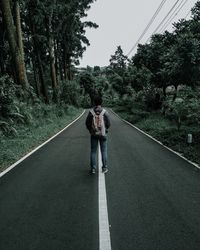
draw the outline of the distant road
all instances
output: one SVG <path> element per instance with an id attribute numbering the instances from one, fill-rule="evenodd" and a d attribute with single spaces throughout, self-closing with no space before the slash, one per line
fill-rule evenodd
<path id="1" fill-rule="evenodd" d="M 0 179 L 0 250 L 7 250 L 66 250 L 70 249 L 77 250 L 99 250 L 98 193 L 98 173 L 94 176 L 89 176 L 89 137 L 85 127 L 86 113 L 83 117 Z M 110 112 L 112 125 L 109 136 L 108 146 L 109 150 L 109 171 L 106 175 L 106 182 L 108 212 L 112 250 L 159 249 L 178 249 L 183 250 L 200 249 L 200 171 L 174 154 L 128 125 Z"/>

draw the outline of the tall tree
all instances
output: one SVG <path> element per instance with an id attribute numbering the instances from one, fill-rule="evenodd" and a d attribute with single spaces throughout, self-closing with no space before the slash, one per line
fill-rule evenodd
<path id="1" fill-rule="evenodd" d="M 151 72 L 151 76 L 150 83 L 156 87 L 162 88 L 164 96 L 166 96 L 166 88 L 170 83 L 171 85 L 170 78 L 167 76 L 165 68 L 166 56 L 164 56 L 168 54 L 168 51 L 172 46 L 175 42 L 175 40 L 174 35 L 169 33 L 170 32 L 166 32 L 163 34 L 157 34 L 153 36 L 150 43 L 149 44 L 139 45 L 138 48 L 137 52 L 135 56 L 133 56 L 132 61 L 133 65 L 137 67 L 139 71 L 142 67 L 147 69 Z"/>
<path id="2" fill-rule="evenodd" d="M 32 63 L 35 77 L 36 85 L 36 89 L 38 96 L 41 96 L 43 100 L 44 99 L 45 103 L 49 103 L 49 96 L 47 90 L 47 85 L 44 78 L 44 64 L 43 62 L 45 58 L 44 55 L 45 54 L 44 49 L 44 36 L 41 32 L 40 26 L 42 25 L 42 21 L 40 17 L 40 13 L 41 13 L 40 9 L 37 4 L 37 2 L 29 1 L 26 6 L 27 10 L 27 15 L 25 21 L 28 28 L 28 32 L 29 32 L 28 36 L 30 37 L 30 50 L 31 52 L 29 56 Z"/>
<path id="3" fill-rule="evenodd" d="M 50 9 L 50 10 L 46 12 L 48 13 L 45 18 L 47 22 L 46 23 L 47 36 L 48 42 L 49 51 L 50 65 L 51 78 L 53 91 L 54 91 L 54 95 L 56 95 L 57 89 L 57 79 L 56 74 L 55 61 L 54 44 L 53 31 L 52 22 L 54 10 L 56 4 L 56 0 L 51 1 L 51 3 L 48 3 L 48 6 L 46 6 L 46 10 L 48 10 L 49 7 Z"/>
<path id="4" fill-rule="evenodd" d="M 100 94 L 98 92 L 98 90 L 95 85 L 95 79 L 92 75 L 91 73 L 86 71 L 86 72 L 81 73 L 80 76 L 79 82 L 81 87 L 84 89 L 86 95 L 87 93 L 90 97 L 91 103 L 91 105 L 95 104 L 93 103 L 94 97 L 96 94 Z"/>
<path id="5" fill-rule="evenodd" d="M 25 90 L 28 86 L 28 84 L 26 72 L 24 61 L 23 48 L 22 39 L 20 13 L 19 5 L 18 1 L 15 2 L 16 18 L 15 23 L 12 13 L 11 8 L 10 1 L 5 0 L 1 0 L 1 8 L 3 16 L 3 19 L 7 33 L 8 41 L 9 42 L 12 59 L 14 63 L 14 69 L 15 67 L 14 74 L 14 78 L 16 79 L 17 83 L 22 85 Z"/>
<path id="6" fill-rule="evenodd" d="M 116 51 L 114 55 L 111 55 L 110 62 L 110 66 L 113 70 L 113 71 L 121 76 L 125 73 L 127 65 L 128 60 L 127 56 L 124 55 L 121 46 L 118 46 Z"/>
<path id="7" fill-rule="evenodd" d="M 130 83 L 127 77 L 127 70 L 128 60 L 127 56 L 124 55 L 121 46 L 118 46 L 116 50 L 114 55 L 111 55 L 110 61 L 109 70 L 111 73 L 109 77 L 114 89 L 122 96 L 122 95 L 126 94 L 127 87 Z"/>

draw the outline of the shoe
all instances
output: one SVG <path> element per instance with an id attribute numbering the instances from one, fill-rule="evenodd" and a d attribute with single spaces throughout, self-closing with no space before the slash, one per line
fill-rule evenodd
<path id="1" fill-rule="evenodd" d="M 95 174 L 96 172 L 97 171 L 93 168 L 91 171 L 91 174 Z"/>
<path id="2" fill-rule="evenodd" d="M 106 167 L 102 167 L 102 173 L 107 173 L 108 172 L 108 168 Z"/>

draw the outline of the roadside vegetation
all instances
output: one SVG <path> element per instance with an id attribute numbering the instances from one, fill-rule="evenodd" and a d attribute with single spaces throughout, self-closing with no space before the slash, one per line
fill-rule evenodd
<path id="1" fill-rule="evenodd" d="M 1 51 L 0 56 L 0 171 L 5 168 L 45 140 L 47 139 L 64 127 L 82 112 L 83 101 L 85 102 L 79 82 L 78 73 L 75 68 L 78 63 L 80 58 L 88 45 L 89 41 L 85 35 L 85 30 L 87 27 L 94 28 L 98 27 L 95 23 L 82 21 L 94 0 L 78 1 L 79 0 L 68 1 L 51 1 L 47 0 L 41 1 L 26 1 L 22 0 L 12 1 L 2 0 L 0 4 L 0 47 Z"/>
<path id="2" fill-rule="evenodd" d="M 85 28 L 96 28 L 99 26 L 92 22 L 84 22 L 83 17 L 87 16 L 87 12 L 94 0 L 81 1 L 51 1 L 47 0 L 41 1 L 12 1 L 2 0 L 0 6 L 0 46 L 1 50 L 0 57 L 0 171 L 62 128 L 85 109 L 91 106 L 95 95 L 103 95 L 104 105 L 112 108 L 122 117 L 153 136 L 166 145 L 179 152 L 189 159 L 200 164 L 200 0 L 195 3 L 190 20 L 183 19 L 174 24 L 174 29 L 171 33 L 167 31 L 162 34 L 154 34 L 148 44 L 139 44 L 135 55 L 131 59 L 124 55 L 122 48 L 118 46 L 115 53 L 110 58 L 110 65 L 105 67 L 94 67 L 78 68 L 79 61 L 90 42 L 85 35 Z M 188 142 L 188 134 L 192 135 L 192 141 Z"/>
<path id="3" fill-rule="evenodd" d="M 97 67 L 92 68 L 88 67 L 81 75 L 83 85 L 86 93 L 92 98 L 95 91 L 97 91 L 104 96 L 104 101 L 105 105 L 112 107 L 119 115 L 148 133 L 169 147 L 180 153 L 192 161 L 200 164 L 200 31 L 200 1 L 198 1 L 191 11 L 192 15 L 190 20 L 181 19 L 178 23 L 174 23 L 174 31 L 170 33 L 167 31 L 162 34 L 156 34 L 152 36 L 150 42 L 143 45 L 139 44 L 136 54 L 131 58 L 126 58 L 120 45 L 110 59 L 110 66 L 102 68 Z"/>
<path id="4" fill-rule="evenodd" d="M 9 136 L 1 135 L 0 140 L 0 171 L 2 171 L 8 166 L 15 162 L 26 154 L 28 153 L 58 132 L 66 126 L 79 115 L 81 114 L 81 110 L 73 107 L 74 106 L 69 106 L 62 110 L 55 105 L 50 105 L 47 110 L 46 106 L 41 113 L 41 108 L 35 107 L 34 113 L 37 112 L 39 113 L 35 116 L 33 116 L 32 122 L 28 124 L 21 123 L 15 124 L 12 128 L 12 134 L 9 130 Z"/>
<path id="5" fill-rule="evenodd" d="M 138 45 L 137 53 L 130 59 L 125 56 L 120 46 L 116 50 L 115 54 L 111 57 L 108 78 L 114 89 L 118 94 L 118 97 L 113 99 L 114 110 L 127 120 L 153 136 L 162 142 L 166 145 L 179 152 L 192 161 L 200 164 L 200 60 L 200 21 L 200 1 L 198 1 L 192 10 L 192 15 L 190 20 L 179 20 L 179 22 L 174 24 L 174 31 L 170 33 L 166 31 L 162 34 L 154 34 L 148 44 Z M 188 140 L 188 134 L 192 135 L 192 141 Z"/>
<path id="6" fill-rule="evenodd" d="M 123 118 L 155 138 L 161 142 L 165 145 L 179 153 L 195 163 L 200 164 L 200 131 L 199 127 L 195 124 L 191 124 L 189 120 L 188 121 L 184 120 L 184 124 L 181 125 L 181 128 L 178 129 L 176 119 L 175 117 L 166 115 L 165 117 L 161 111 L 148 111 L 144 112 L 141 108 L 137 106 L 137 103 L 131 104 L 135 107 L 130 112 L 128 106 L 115 106 L 114 110 Z M 188 143 L 190 136 L 192 134 L 192 142 Z"/>

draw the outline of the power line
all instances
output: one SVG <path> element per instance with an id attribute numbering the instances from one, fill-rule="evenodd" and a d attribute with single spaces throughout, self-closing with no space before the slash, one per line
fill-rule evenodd
<path id="1" fill-rule="evenodd" d="M 191 9 L 184 18 L 185 19 L 188 17 L 191 12 Z"/>
<path id="2" fill-rule="evenodd" d="M 191 15 L 192 10 L 191 8 L 184 18 L 185 20 L 189 15 L 190 13 Z M 197 1 L 198 0 L 194 0 L 194 5 Z"/>
<path id="3" fill-rule="evenodd" d="M 180 0 L 177 0 L 171 8 L 167 14 L 160 23 L 157 27 L 152 34 L 153 35 L 154 35 L 164 22 L 166 19 L 168 17 L 175 7 Z"/>
<path id="4" fill-rule="evenodd" d="M 182 0 L 182 1 L 177 7 L 168 19 L 160 30 L 160 33 L 162 33 L 169 25 L 176 16 L 181 10 L 188 1 L 189 0 Z"/>
<path id="5" fill-rule="evenodd" d="M 153 22 L 158 14 L 162 8 L 166 1 L 167 0 L 162 0 L 160 4 L 152 17 L 144 30 L 134 45 L 128 53 L 127 56 L 131 55 L 130 54 L 135 48 L 146 33 L 150 26 Z"/>
<path id="6" fill-rule="evenodd" d="M 177 15 L 181 10 L 188 0 L 184 0 L 186 1 L 182 0 L 176 8 L 168 19 L 163 26 L 164 27 L 161 27 L 160 31 L 157 31 L 161 33 L 168 27 L 168 26 Z M 182 2 L 184 1 L 184 3 Z"/>

